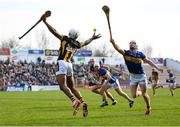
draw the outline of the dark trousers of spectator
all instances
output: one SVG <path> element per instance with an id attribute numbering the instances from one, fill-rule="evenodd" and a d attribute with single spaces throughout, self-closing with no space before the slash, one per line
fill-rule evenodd
<path id="1" fill-rule="evenodd" d="M 28 86 L 28 90 L 27 88 L 28 91 L 32 91 L 32 86 Z"/>

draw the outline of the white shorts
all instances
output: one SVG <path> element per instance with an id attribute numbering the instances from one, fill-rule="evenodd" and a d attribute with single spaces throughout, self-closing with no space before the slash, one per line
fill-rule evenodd
<path id="1" fill-rule="evenodd" d="M 130 73 L 130 85 L 134 85 L 143 84 L 147 84 L 147 79 L 146 74 L 134 74 Z"/>
<path id="2" fill-rule="evenodd" d="M 176 84 L 177 86 L 176 82 L 172 83 L 169 83 L 169 86 L 175 88 L 176 88 Z"/>
<path id="3" fill-rule="evenodd" d="M 121 88 L 118 80 L 115 81 L 117 82 L 111 83 L 108 82 L 107 85 L 108 85 L 114 88 L 114 89 L 119 88 Z"/>
<path id="4" fill-rule="evenodd" d="M 152 80 L 152 84 L 159 84 L 159 80 Z"/>
<path id="5" fill-rule="evenodd" d="M 67 62 L 63 60 L 58 60 L 58 69 L 56 73 L 56 75 L 64 74 L 65 75 L 69 76 L 73 76 L 73 68 L 72 63 Z"/>

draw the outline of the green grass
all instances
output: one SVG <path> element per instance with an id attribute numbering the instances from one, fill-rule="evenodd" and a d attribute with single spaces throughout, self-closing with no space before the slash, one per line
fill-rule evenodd
<path id="1" fill-rule="evenodd" d="M 151 116 L 145 116 L 144 113 L 146 107 L 142 97 L 137 98 L 132 109 L 130 109 L 127 102 L 124 98 L 120 97 L 112 90 L 111 91 L 114 96 L 118 102 L 115 106 L 110 105 L 106 107 L 102 108 L 98 107 L 101 103 L 101 97 L 87 90 L 79 89 L 87 102 L 89 106 L 89 114 L 87 118 L 83 118 L 82 113 L 82 106 L 79 110 L 76 116 L 72 116 L 72 104 L 62 92 L 58 91 L 50 91 L 28 92 L 0 92 L 0 126 L 15 126 L 13 125 L 20 126 L 73 126 L 71 125 L 78 126 L 176 126 L 180 125 L 180 91 L 178 88 L 175 92 L 175 97 L 170 96 L 170 93 L 168 89 L 157 89 L 157 96 L 152 96 L 152 92 L 153 91 L 149 90 L 149 94 L 151 95 L 151 101 L 153 110 Z M 129 94 L 129 90 L 123 90 L 126 92 Z"/>

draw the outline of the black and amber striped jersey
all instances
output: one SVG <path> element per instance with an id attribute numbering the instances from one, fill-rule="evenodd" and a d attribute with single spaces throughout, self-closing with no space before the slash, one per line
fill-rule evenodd
<path id="1" fill-rule="evenodd" d="M 75 53 L 77 49 L 81 48 L 81 44 L 77 41 L 70 38 L 67 37 L 69 36 L 63 36 L 61 40 L 60 48 L 59 49 L 59 53 L 58 60 L 63 60 L 68 62 L 72 62 L 72 58 Z"/>

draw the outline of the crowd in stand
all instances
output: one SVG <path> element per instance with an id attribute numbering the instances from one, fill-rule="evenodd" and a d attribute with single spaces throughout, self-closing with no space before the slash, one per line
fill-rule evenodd
<path id="1" fill-rule="evenodd" d="M 54 63 L 47 63 L 39 58 L 38 57 L 37 62 L 32 62 L 28 63 L 25 61 L 20 61 L 16 63 L 12 61 L 11 60 L 11 63 L 9 59 L 5 61 L 0 61 L 0 86 L 25 86 L 38 85 L 58 85 L 56 79 L 56 74 L 55 76 L 56 68 L 56 64 Z M 75 79 L 79 77 L 85 77 L 85 75 L 83 71 L 81 69 L 82 66 L 86 69 L 88 68 L 87 65 L 82 64 L 82 65 L 75 65 L 74 63 L 74 67 L 73 65 Z M 116 66 L 119 67 L 121 70 L 122 66 L 121 66 Z"/>
<path id="2" fill-rule="evenodd" d="M 55 74 L 56 69 L 56 65 L 53 63 L 54 64 L 49 64 L 45 63 L 45 61 L 35 63 L 33 62 L 28 63 L 25 61 L 20 61 L 17 63 L 11 62 L 10 63 L 8 59 L 7 61 L 0 61 L 0 85 L 3 86 L 11 86 L 36 85 L 57 85 Z"/>

